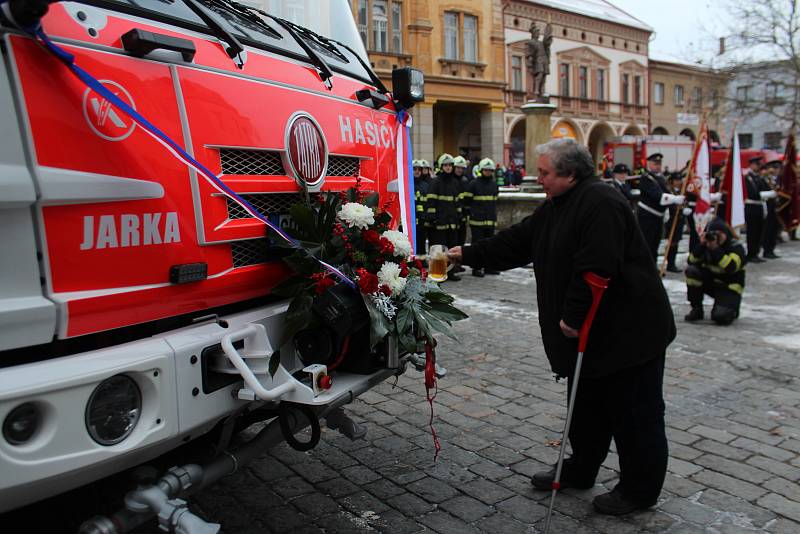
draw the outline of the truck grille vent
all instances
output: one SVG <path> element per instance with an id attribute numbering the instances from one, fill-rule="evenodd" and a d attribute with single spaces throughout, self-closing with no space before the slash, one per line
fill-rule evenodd
<path id="1" fill-rule="evenodd" d="M 286 174 L 281 158 L 281 153 L 275 151 L 233 149 L 221 148 L 220 153 L 221 168 L 223 174 L 232 175 L 259 175 L 282 176 Z M 329 156 L 327 175 L 348 177 L 358 175 L 360 171 L 360 158 L 340 156 Z"/>
<path id="2" fill-rule="evenodd" d="M 265 263 L 270 259 L 270 252 L 269 241 L 266 237 L 248 240 L 238 241 L 231 243 L 231 250 L 233 266 L 235 268 L 258 264 Z"/>
<path id="3" fill-rule="evenodd" d="M 291 205 L 303 202 L 302 194 L 298 192 L 285 193 L 245 194 L 240 196 L 249 203 L 263 215 L 267 216 L 288 215 Z M 238 204 L 226 196 L 228 215 L 228 219 L 242 219 L 252 217 Z M 310 193 L 311 201 L 315 202 L 320 193 Z"/>
<path id="4" fill-rule="evenodd" d="M 246 150 L 236 149 L 223 149 L 220 150 L 221 169 L 223 174 L 244 175 L 286 175 L 282 163 L 280 153 L 275 151 Z"/>
<path id="5" fill-rule="evenodd" d="M 360 169 L 360 159 L 352 157 L 336 156 L 330 156 L 329 159 L 327 172 L 327 176 L 331 176 L 354 177 L 359 175 Z"/>

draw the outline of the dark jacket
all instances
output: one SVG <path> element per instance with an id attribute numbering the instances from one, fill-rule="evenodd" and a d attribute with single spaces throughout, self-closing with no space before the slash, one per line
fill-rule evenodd
<path id="1" fill-rule="evenodd" d="M 468 211 L 469 215 L 469 224 L 473 226 L 493 226 L 496 224 L 497 216 L 496 204 L 498 196 L 498 187 L 494 177 L 485 177 L 481 176 L 469 182 L 463 195 L 465 207 Z"/>
<path id="2" fill-rule="evenodd" d="M 745 284 L 745 275 L 746 255 L 744 247 L 740 241 L 736 240 L 728 226 L 720 221 L 712 221 L 710 230 L 725 232 L 727 238 L 724 244 L 712 250 L 700 242 L 688 255 L 688 264 L 699 268 L 710 273 L 714 285 L 728 288 L 742 295 Z"/>
<path id="3" fill-rule="evenodd" d="M 416 224 L 418 227 L 429 226 L 425 204 L 430 184 L 428 178 L 422 176 L 414 179 L 416 216 Z"/>
<path id="4" fill-rule="evenodd" d="M 662 217 L 667 207 L 661 205 L 661 198 L 664 193 L 672 193 L 667 185 L 663 176 L 658 174 L 648 173 L 644 173 L 639 182 L 640 193 L 639 204 L 639 216 L 659 217 L 650 211 L 651 210 L 662 213 Z M 642 208 L 643 204 L 651 209 Z"/>
<path id="5" fill-rule="evenodd" d="M 594 178 L 580 182 L 565 194 L 549 200 L 529 217 L 489 239 L 463 249 L 463 262 L 469 265 L 501 270 L 523 266 L 533 261 L 537 289 L 539 320 L 544 347 L 554 373 L 567 377 L 573 372 L 577 354 L 577 340 L 565 337 L 559 326 L 559 320 L 576 329 L 581 326 L 591 304 L 591 292 L 582 278 L 583 273 L 590 271 L 611 278 L 591 330 L 582 372 L 589 376 L 605 376 L 660 356 L 676 335 L 674 319 L 668 298 L 641 232 L 625 199 L 613 189 Z"/>
<path id="6" fill-rule="evenodd" d="M 457 229 L 460 225 L 462 220 L 462 210 L 460 200 L 463 189 L 460 179 L 452 173 L 440 173 L 436 178 L 432 179 L 425 200 L 427 214 L 433 228 L 437 230 Z"/>

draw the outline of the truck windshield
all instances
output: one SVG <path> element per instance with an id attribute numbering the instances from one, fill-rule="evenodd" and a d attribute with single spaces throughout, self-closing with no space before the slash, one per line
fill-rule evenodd
<path id="1" fill-rule="evenodd" d="M 222 25 L 245 44 L 308 61 L 308 55 L 283 27 L 256 13 L 260 10 L 310 30 L 303 35 L 310 40 L 308 44 L 321 53 L 331 69 L 351 75 L 370 83 L 374 75 L 366 70 L 369 60 L 354 21 L 348 0 L 246 0 L 242 2 L 227 0 L 196 0 L 215 14 Z M 168 22 L 197 31 L 210 33 L 209 26 L 183 2 L 171 0 L 82 0 L 85 3 L 156 20 Z M 327 39 L 313 39 L 314 33 Z M 340 42 L 347 46 L 339 46 L 329 40 Z"/>

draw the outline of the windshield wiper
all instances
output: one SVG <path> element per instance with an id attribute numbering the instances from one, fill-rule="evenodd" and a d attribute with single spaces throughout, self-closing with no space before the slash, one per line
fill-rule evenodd
<path id="1" fill-rule="evenodd" d="M 223 47 L 227 55 L 232 59 L 239 69 L 243 68 L 245 60 L 245 49 L 236 37 L 211 15 L 207 12 L 205 7 L 200 5 L 196 0 L 182 0 L 207 26 L 219 40 L 226 44 Z"/>
<path id="2" fill-rule="evenodd" d="M 206 0 L 211 3 L 233 13 L 246 21 L 256 25 L 267 32 L 272 37 L 276 39 L 283 39 L 282 35 L 269 25 L 248 6 L 232 0 Z"/>

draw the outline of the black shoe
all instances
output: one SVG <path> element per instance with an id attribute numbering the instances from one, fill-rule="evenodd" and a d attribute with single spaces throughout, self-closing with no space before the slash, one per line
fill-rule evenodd
<path id="1" fill-rule="evenodd" d="M 486 269 L 485 272 L 486 274 L 491 275 L 499 275 L 501 274 L 500 271 Z"/>
<path id="2" fill-rule="evenodd" d="M 677 267 L 678 266 L 672 265 L 668 265 L 666 269 L 668 272 L 677 273 L 682 273 L 682 270 Z"/>
<path id="3" fill-rule="evenodd" d="M 462 278 L 457 275 L 452 273 L 449 273 L 447 279 L 449 281 L 460 281 L 461 279 Z"/>
<path id="4" fill-rule="evenodd" d="M 556 471 L 554 467 L 553 469 L 536 473 L 532 476 L 531 481 L 532 485 L 537 489 L 544 490 L 551 490 Z M 575 479 L 568 475 L 568 471 L 562 469 L 560 485 L 560 489 L 572 488 L 579 489 L 591 489 L 594 485 L 594 480 L 585 480 Z"/>
<path id="5" fill-rule="evenodd" d="M 690 311 L 683 319 L 687 322 L 693 322 L 701 320 L 704 318 L 704 313 L 702 307 L 692 307 Z"/>
<path id="6" fill-rule="evenodd" d="M 473 269 L 471 275 L 477 277 L 484 277 L 484 271 L 481 269 Z"/>
<path id="7" fill-rule="evenodd" d="M 617 516 L 627 514 L 639 510 L 643 510 L 652 507 L 657 502 L 643 503 L 638 503 L 625 498 L 616 488 L 610 492 L 599 495 L 592 500 L 594 507 L 599 513 Z"/>
<path id="8" fill-rule="evenodd" d="M 763 257 L 767 259 L 777 259 L 781 258 L 773 252 L 768 252 L 770 253 L 764 253 Z"/>
<path id="9" fill-rule="evenodd" d="M 747 258 L 748 263 L 765 263 L 765 260 L 757 256 L 753 256 Z"/>
<path id="10" fill-rule="evenodd" d="M 463 266 L 457 265 L 452 270 L 453 273 L 460 273 L 465 272 L 465 270 Z"/>

